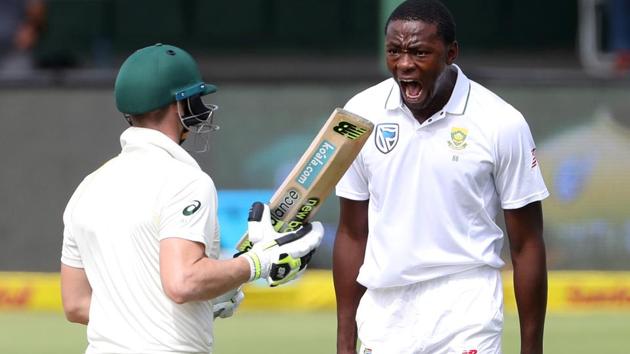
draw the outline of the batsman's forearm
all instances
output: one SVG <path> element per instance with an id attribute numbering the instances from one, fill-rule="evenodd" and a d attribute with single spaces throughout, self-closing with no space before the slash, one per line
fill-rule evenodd
<path id="1" fill-rule="evenodd" d="M 191 300 L 204 300 L 211 299 L 238 287 L 247 282 L 250 276 L 250 272 L 249 263 L 241 257 L 237 257 L 232 259 L 218 260 L 207 258 L 201 260 L 195 264 L 190 273 Z"/>
<path id="2" fill-rule="evenodd" d="M 361 298 L 366 289 L 356 281 L 359 271 L 359 269 L 363 262 L 365 250 L 365 239 L 361 239 L 351 238 L 338 233 L 335 243 L 335 247 L 333 253 L 333 277 L 334 281 L 337 305 L 337 319 L 338 323 L 337 334 L 337 353 L 356 353 L 357 331 L 355 319 L 357 307 Z"/>
<path id="3" fill-rule="evenodd" d="M 250 275 L 250 270 L 248 262 L 242 257 L 225 260 L 217 260 L 204 257 L 193 264 L 189 266 L 175 269 L 175 271 L 168 271 L 162 270 L 162 281 L 164 289 L 168 297 L 178 304 L 194 301 L 210 300 L 240 286 L 248 280 Z"/>
<path id="4" fill-rule="evenodd" d="M 519 316 L 521 337 L 521 354 L 539 354 L 543 353 L 543 337 L 547 298 L 547 274 L 545 258 L 545 249 L 541 238 L 539 241 L 532 241 L 518 253 L 512 255 L 514 272 L 514 287 Z"/>

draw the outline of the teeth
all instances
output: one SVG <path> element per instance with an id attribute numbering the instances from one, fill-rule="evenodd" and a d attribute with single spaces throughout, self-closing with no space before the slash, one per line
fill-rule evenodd
<path id="1" fill-rule="evenodd" d="M 420 83 L 418 81 L 409 79 L 400 79 L 399 81 L 402 85 L 401 89 L 404 91 L 405 96 L 409 98 L 410 99 L 415 99 L 419 97 L 420 97 L 422 90 Z"/>

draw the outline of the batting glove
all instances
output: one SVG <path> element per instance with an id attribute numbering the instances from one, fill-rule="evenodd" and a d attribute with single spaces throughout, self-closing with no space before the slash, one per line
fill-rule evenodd
<path id="1" fill-rule="evenodd" d="M 226 318 L 231 317 L 245 297 L 240 287 L 229 291 L 211 300 L 213 305 L 213 310 L 214 318 L 220 317 L 221 318 Z"/>
<path id="2" fill-rule="evenodd" d="M 250 239 L 254 244 L 251 250 L 241 255 L 249 261 L 251 273 L 249 282 L 260 278 L 266 279 L 269 285 L 273 287 L 283 284 L 295 279 L 304 272 L 313 253 L 322 241 L 324 230 L 320 222 L 305 224 L 298 230 L 293 232 L 279 233 L 273 228 L 268 205 L 256 201 L 250 210 L 248 222 L 248 232 Z"/>

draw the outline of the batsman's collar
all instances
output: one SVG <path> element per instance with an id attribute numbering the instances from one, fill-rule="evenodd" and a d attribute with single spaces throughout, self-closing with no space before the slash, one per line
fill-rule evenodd
<path id="1" fill-rule="evenodd" d="M 456 68 L 458 73 L 456 83 L 450 98 L 444 107 L 447 113 L 455 115 L 463 115 L 467 106 L 470 90 L 471 82 L 457 65 L 451 64 Z M 399 85 L 392 79 L 393 84 L 392 89 L 384 107 L 388 110 L 402 109 L 404 103 L 401 94 Z"/>
<path id="2" fill-rule="evenodd" d="M 163 150 L 175 159 L 191 166 L 200 170 L 200 167 L 193 157 L 184 149 L 163 133 L 157 130 L 147 128 L 133 127 L 129 127 L 121 134 L 120 138 L 121 146 L 124 151 L 151 146 Z"/>

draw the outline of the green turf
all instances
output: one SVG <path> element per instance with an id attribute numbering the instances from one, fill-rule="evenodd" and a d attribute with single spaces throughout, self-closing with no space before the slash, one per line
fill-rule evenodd
<path id="1" fill-rule="evenodd" d="M 545 328 L 545 352 L 553 354 L 618 354 L 627 353 L 630 345 L 630 311 L 614 313 L 609 312 L 605 313 L 559 314 L 548 315 Z M 518 354 L 519 336 L 518 320 L 516 316 L 508 316 L 506 320 L 504 335 L 504 354 Z"/>
<path id="2" fill-rule="evenodd" d="M 335 327 L 335 317 L 333 312 L 295 313 L 246 312 L 229 319 L 221 319 L 216 322 L 216 354 L 254 353 L 269 354 L 287 354 L 292 353 L 311 354 L 334 353 Z M 557 315 L 549 315 L 547 319 L 545 341 L 546 353 L 557 354 L 617 354 L 626 353 L 630 338 L 630 312 Z M 44 314 L 0 312 L 0 354 L 62 354 L 83 353 L 85 346 L 85 327 L 67 323 L 60 314 Z M 504 338 L 504 354 L 518 354 L 518 327 L 516 315 L 507 315 Z"/>
<path id="3" fill-rule="evenodd" d="M 63 315 L 56 313 L 33 313 L 11 312 L 0 312 L 0 354 L 42 354 L 83 353 L 86 347 L 85 326 L 67 323 Z"/>

